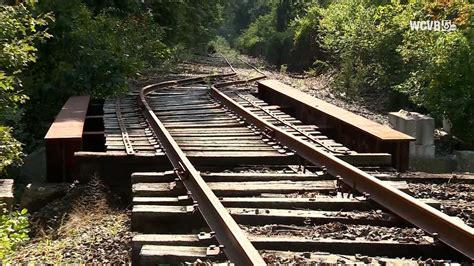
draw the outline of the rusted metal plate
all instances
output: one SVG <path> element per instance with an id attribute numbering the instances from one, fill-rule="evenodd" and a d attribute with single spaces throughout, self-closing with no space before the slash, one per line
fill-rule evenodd
<path id="1" fill-rule="evenodd" d="M 83 129 L 87 111 L 90 100 L 90 96 L 75 96 L 69 98 L 62 108 L 58 115 L 45 136 L 45 140 L 54 139 L 78 139 L 82 138 Z"/>
<path id="2" fill-rule="evenodd" d="M 392 154 L 392 165 L 400 171 L 404 171 L 408 170 L 408 163 L 409 153 L 408 146 L 409 142 L 415 140 L 411 136 L 407 135 L 343 109 L 334 105 L 313 97 L 296 89 L 275 80 L 266 80 L 258 82 L 258 92 L 261 98 L 270 104 L 277 104 L 287 106 L 291 106 L 291 112 L 293 116 L 307 124 L 313 124 L 319 127 L 322 132 L 347 147 L 358 152 L 369 153 L 373 152 L 380 153 L 388 153 Z"/>
<path id="3" fill-rule="evenodd" d="M 45 137 L 47 169 L 47 176 L 48 181 L 52 182 L 71 181 L 76 173 L 76 169 L 74 157 L 74 152 L 82 150 L 82 138 L 85 120 L 90 100 L 90 96 L 76 96 L 70 98 L 64 105 L 54 121 Z"/>

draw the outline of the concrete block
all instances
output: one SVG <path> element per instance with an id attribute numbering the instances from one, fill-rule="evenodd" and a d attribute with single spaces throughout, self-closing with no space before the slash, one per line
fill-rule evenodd
<path id="1" fill-rule="evenodd" d="M 429 158 L 434 158 L 435 154 L 435 145 L 416 145 L 416 144 L 411 147 L 414 147 L 410 149 L 410 156 L 416 157 Z"/>
<path id="2" fill-rule="evenodd" d="M 428 159 L 434 157 L 434 119 L 428 116 L 424 115 L 414 112 L 409 112 L 402 110 L 398 112 L 389 112 L 389 124 L 397 130 L 416 138 L 416 141 L 410 143 L 410 155 L 418 157 L 422 157 L 427 156 Z"/>
<path id="3" fill-rule="evenodd" d="M 449 134 L 451 133 L 452 124 L 450 120 L 448 118 L 444 117 L 442 122 L 443 126 L 443 131 L 444 131 Z"/>
<path id="4" fill-rule="evenodd" d="M 13 204 L 14 198 L 13 194 L 13 190 L 14 180 L 12 179 L 0 179 L 0 211 L 1 213 L 4 207 L 8 210 L 10 210 Z"/>
<path id="5" fill-rule="evenodd" d="M 398 111 L 400 112 L 390 112 L 389 115 L 389 122 L 391 126 L 397 130 L 413 137 L 416 138 L 416 123 L 415 118 L 410 116 L 410 113 L 403 110 Z"/>
<path id="6" fill-rule="evenodd" d="M 430 117 L 425 115 L 421 115 L 417 113 L 416 116 L 417 116 L 416 121 L 416 143 L 420 145 L 430 145 L 434 144 L 434 119 Z"/>
<path id="7" fill-rule="evenodd" d="M 474 151 L 460 150 L 458 151 L 454 151 L 454 154 L 457 156 L 458 160 L 458 170 L 462 172 L 474 172 Z"/>

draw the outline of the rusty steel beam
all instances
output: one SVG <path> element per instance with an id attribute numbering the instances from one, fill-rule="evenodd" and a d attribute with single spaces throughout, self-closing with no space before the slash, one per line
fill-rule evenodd
<path id="1" fill-rule="evenodd" d="M 344 154 L 348 154 L 348 151 L 339 151 L 325 144 L 319 140 L 315 138 L 310 134 L 301 129 L 286 121 L 282 119 L 265 108 L 259 105 L 250 99 L 241 94 L 237 94 L 240 98 L 246 101 L 254 107 L 265 113 L 269 116 L 276 120 L 281 124 L 282 124 L 288 128 L 290 128 L 302 135 L 317 145 L 332 153 Z"/>
<path id="2" fill-rule="evenodd" d="M 392 154 L 392 164 L 398 171 L 403 172 L 408 170 L 409 162 L 409 143 L 415 139 L 412 137 L 377 123 L 336 106 L 332 104 L 311 96 L 297 89 L 275 80 L 265 80 L 258 83 L 258 94 L 261 99 L 272 105 L 280 105 L 291 106 L 290 110 L 294 117 L 300 120 L 304 123 L 313 124 L 319 127 L 324 134 L 354 151 L 364 153 L 388 153 Z"/>
<path id="3" fill-rule="evenodd" d="M 216 100 L 243 118 L 249 123 L 254 125 L 291 149 L 295 151 L 306 160 L 316 165 L 324 166 L 331 175 L 341 177 L 345 183 L 360 192 L 365 193 L 376 202 L 414 225 L 431 234 L 440 240 L 469 258 L 474 261 L 474 229 L 461 222 L 456 221 L 455 219 L 416 199 L 401 191 L 383 183 L 383 182 L 371 175 L 343 161 L 332 155 L 317 148 L 278 128 L 267 122 L 262 120 L 213 86 L 210 93 Z"/>
<path id="4" fill-rule="evenodd" d="M 90 101 L 90 96 L 74 96 L 69 98 L 60 111 L 53 122 L 44 138 L 45 142 L 46 155 L 47 177 L 48 182 L 56 182 L 73 181 L 77 172 L 77 165 L 74 157 L 74 153 L 83 149 L 83 134 L 86 117 Z"/>
<path id="5" fill-rule="evenodd" d="M 138 102 L 144 115 L 157 135 L 164 149 L 166 154 L 174 168 L 176 173 L 190 193 L 192 198 L 197 202 L 197 206 L 210 227 L 215 233 L 217 239 L 220 244 L 224 245 L 224 251 L 230 260 L 237 265 L 265 265 L 264 261 L 258 252 L 245 235 L 237 224 L 194 167 L 150 107 L 146 99 L 146 94 L 151 91 L 163 87 L 198 82 L 207 78 L 221 77 L 226 76 L 235 75 L 235 72 L 230 74 L 216 75 L 155 84 L 142 88 L 139 95 Z"/>

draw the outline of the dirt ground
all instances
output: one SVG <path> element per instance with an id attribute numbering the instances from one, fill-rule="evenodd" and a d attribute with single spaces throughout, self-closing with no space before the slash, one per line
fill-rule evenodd
<path id="1" fill-rule="evenodd" d="M 78 263 L 82 264 L 99 263 L 126 264 L 130 263 L 132 232 L 131 234 L 129 211 L 126 205 L 118 200 L 118 198 L 103 185 L 99 177 L 94 177 L 89 183 L 82 185 L 74 184 L 65 197 L 53 201 L 30 217 L 32 228 L 32 238 L 27 244 L 21 247 L 11 259 L 12 263 L 57 264 Z"/>

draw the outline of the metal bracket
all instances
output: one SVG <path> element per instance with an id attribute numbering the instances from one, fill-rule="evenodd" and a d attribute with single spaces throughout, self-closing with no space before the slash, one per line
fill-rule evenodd
<path id="1" fill-rule="evenodd" d="M 181 179 L 177 178 L 176 177 L 174 181 L 175 185 L 175 189 L 184 189 L 185 187 Z"/>
<path id="2" fill-rule="evenodd" d="M 201 232 L 197 235 L 198 239 L 202 241 L 203 240 L 209 240 L 214 238 L 215 234 L 216 233 L 212 231 L 208 233 L 204 232 Z"/>
<path id="3" fill-rule="evenodd" d="M 182 195 L 177 197 L 178 201 L 178 202 L 183 201 L 187 201 L 191 200 L 191 193 L 186 194 L 188 195 Z"/>
<path id="4" fill-rule="evenodd" d="M 186 213 L 194 213 L 197 209 L 198 206 L 195 204 L 193 205 L 185 206 L 185 209 Z"/>
<path id="5" fill-rule="evenodd" d="M 173 170 L 176 174 L 181 180 L 187 180 L 188 178 L 188 172 L 184 169 L 187 169 L 183 166 L 182 162 L 178 162 L 179 166 L 179 168 L 174 168 Z"/>
<path id="6" fill-rule="evenodd" d="M 321 170 L 323 173 L 324 174 L 328 174 L 328 172 L 326 166 L 321 166 Z"/>
<path id="7" fill-rule="evenodd" d="M 275 135 L 275 133 L 271 128 L 265 127 L 264 131 L 262 133 L 268 137 L 273 139 Z"/>
<path id="8" fill-rule="evenodd" d="M 169 183 L 169 188 L 171 191 L 176 189 L 177 187 L 177 185 L 175 181 Z"/>
<path id="9" fill-rule="evenodd" d="M 223 251 L 224 246 L 222 245 L 217 246 L 215 245 L 211 245 L 207 248 L 206 252 L 206 256 L 216 256 L 222 253 Z"/>
<path id="10" fill-rule="evenodd" d="M 433 241 L 436 245 L 437 244 L 440 242 L 439 235 L 437 232 L 434 232 L 430 234 L 433 239 Z"/>

